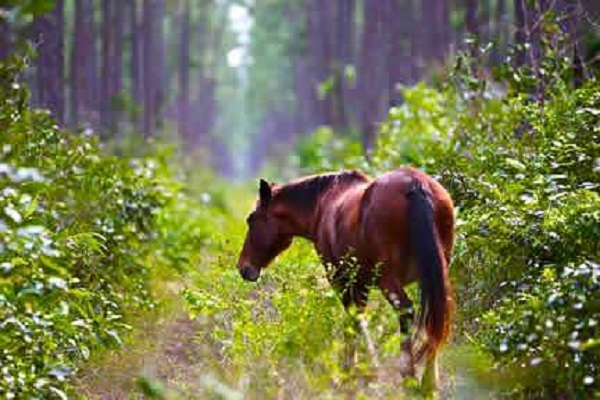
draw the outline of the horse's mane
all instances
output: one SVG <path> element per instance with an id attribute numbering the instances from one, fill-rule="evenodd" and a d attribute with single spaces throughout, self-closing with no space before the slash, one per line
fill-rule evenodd
<path id="1" fill-rule="evenodd" d="M 336 173 L 329 173 L 304 177 L 279 186 L 276 190 L 275 194 L 275 198 L 298 207 L 305 208 L 313 208 L 316 202 L 324 192 L 338 188 L 342 189 L 356 183 L 369 181 L 369 178 L 361 172 L 354 170 L 347 170 Z"/>

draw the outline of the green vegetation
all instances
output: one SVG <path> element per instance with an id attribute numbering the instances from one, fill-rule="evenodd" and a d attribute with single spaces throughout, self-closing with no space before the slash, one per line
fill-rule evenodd
<path id="1" fill-rule="evenodd" d="M 521 384 L 534 390 L 531 394 L 553 397 L 563 393 L 584 395 L 598 386 L 597 358 L 593 344 L 599 333 L 594 323 L 600 315 L 596 306 L 600 234 L 600 208 L 598 160 L 600 156 L 600 99 L 598 82 L 591 82 L 575 92 L 567 87 L 558 89 L 543 105 L 525 102 L 521 95 L 469 102 L 453 102 L 455 94 L 452 90 L 441 99 L 444 109 L 417 104 L 410 115 L 421 109 L 432 110 L 426 118 L 431 127 L 416 141 L 421 148 L 416 152 L 384 154 L 380 162 L 409 160 L 437 174 L 453 195 L 459 207 L 459 237 L 453 266 L 461 310 L 459 324 L 479 345 L 488 349 L 503 366 L 530 366 L 531 380 Z M 401 111 L 397 118 L 392 112 L 385 149 L 400 148 L 393 143 L 395 136 L 407 141 L 402 121 L 398 130 L 390 127 L 404 117 Z M 451 132 L 452 136 L 436 138 L 435 132 Z"/>
<path id="2" fill-rule="evenodd" d="M 368 168 L 372 175 L 408 163 L 420 167 L 437 176 L 452 194 L 458 207 L 458 238 L 452 269 L 459 306 L 456 341 L 461 342 L 467 339 L 492 357 L 500 371 L 512 372 L 503 378 L 510 386 L 502 390 L 514 395 L 544 398 L 564 395 L 588 397 L 599 391 L 598 346 L 600 310 L 598 306 L 600 236 L 600 83 L 594 79 L 574 91 L 563 78 L 567 66 L 555 65 L 551 71 L 555 84 L 547 91 L 544 103 L 530 101 L 527 89 L 510 83 L 506 91 L 494 93 L 485 81 L 474 79 L 458 68 L 453 78 L 460 83 L 437 90 L 423 85 L 403 89 L 404 105 L 391 110 Z M 330 169 L 331 159 L 361 167 L 366 163 L 341 142 L 329 148 L 316 141 L 313 153 L 302 147 L 296 156 L 304 170 Z M 526 81 L 527 71 L 512 71 L 517 82 Z M 349 149 L 348 158 L 338 153 L 345 148 Z M 320 159 L 314 157 L 314 152 L 328 153 Z M 468 92 L 456 88 L 468 87 Z"/>
<path id="3" fill-rule="evenodd" d="M 458 84 L 435 89 L 423 84 L 403 90 L 404 105 L 392 109 L 383 127 L 375 153 L 366 161 L 356 141 L 335 136 L 325 127 L 300 142 L 290 161 L 296 174 L 352 167 L 366 169 L 372 176 L 400 165 L 413 164 L 439 177 L 455 198 L 458 208 L 458 237 L 452 272 L 459 306 L 454 345 L 444 363 L 448 393 L 471 393 L 475 386 L 461 387 L 452 374 L 478 380 L 497 394 L 527 398 L 586 397 L 599 393 L 598 353 L 600 224 L 600 144 L 600 83 L 593 79 L 575 91 L 568 83 L 565 65 L 553 66 L 554 86 L 547 91 L 543 102 L 530 101 L 529 88 L 508 83 L 506 89 L 493 91 L 486 81 L 470 77 L 459 65 L 452 77 Z M 304 397 L 340 394 L 345 377 L 338 364 L 345 326 L 340 305 L 325 282 L 322 270 L 306 242 L 298 244 L 278 261 L 256 287 L 242 284 L 233 268 L 243 233 L 240 224 L 216 252 L 222 257 L 213 269 L 206 269 L 196 277 L 194 288 L 184 293 L 194 316 L 203 316 L 202 340 L 220 350 L 216 362 L 225 372 L 218 377 L 234 387 L 241 380 L 247 383 L 242 390 L 264 398 L 291 391 Z M 367 377 L 378 373 L 379 379 L 359 381 L 357 390 L 365 396 L 398 394 L 398 382 L 386 380 L 393 372 L 392 361 L 398 353 L 399 338 L 395 331 L 395 319 L 386 305 L 376 296 L 369 306 L 367 326 L 376 349 L 373 355 L 364 341 L 358 376 Z M 529 71 L 510 71 L 517 82 L 527 81 Z M 375 358 L 383 368 L 376 369 Z"/>
<path id="4" fill-rule="evenodd" d="M 44 398 L 65 397 L 67 382 L 76 374 L 79 367 L 97 349 L 121 343 L 122 334 L 129 329 L 126 317 L 155 306 L 150 289 L 153 276 L 173 274 L 192 263 L 200 243 L 207 235 L 200 224 L 188 230 L 179 208 L 186 204 L 186 214 L 194 209 L 201 213 L 201 207 L 192 207 L 179 197 L 179 190 L 160 159 L 121 159 L 103 154 L 95 138 L 75 135 L 59 130 L 46 110 L 28 110 L 27 105 L 28 92 L 16 79 L 24 65 L 20 58 L 14 57 L 0 67 L 0 124 L 3 130 L 0 163 L 0 392 L 4 398 Z M 181 229 L 174 237 L 170 229 L 175 226 Z"/>
<path id="5" fill-rule="evenodd" d="M 234 265 L 244 237 L 244 217 L 255 199 L 255 184 L 241 187 L 223 183 L 209 173 L 176 162 L 172 151 L 148 151 L 152 156 L 115 158 L 93 138 L 59 130 L 46 111 L 27 109 L 27 90 L 16 80 L 24 62 L 16 56 L 0 67 L 0 125 L 2 129 L 0 169 L 0 392 L 6 398 L 64 398 L 75 390 L 71 383 L 108 348 L 121 344 L 125 331 L 139 329 L 146 313 L 156 307 L 161 285 L 174 281 L 187 313 L 194 320 L 196 355 L 187 367 L 195 372 L 176 390 L 150 375 L 138 380 L 138 391 L 148 397 L 243 398 L 335 398 L 352 393 L 359 398 L 397 398 L 400 392 L 417 396 L 415 381 L 401 381 L 395 366 L 401 340 L 393 312 L 376 292 L 372 297 L 363 325 L 368 337 L 361 340 L 357 370 L 349 373 L 339 368 L 345 333 L 351 327 L 309 243 L 298 241 L 254 284 L 243 283 Z M 553 84 L 545 89 L 543 100 L 531 101 L 527 70 L 501 71 L 502 91 L 470 73 L 459 58 L 448 85 L 437 87 L 420 84 L 403 90 L 403 104 L 390 110 L 373 153 L 366 160 L 357 139 L 338 136 L 325 127 L 300 142 L 280 175 L 297 175 L 341 168 L 362 168 L 372 175 L 410 163 L 438 176 L 458 205 L 458 238 L 451 270 L 459 305 L 454 340 L 442 359 L 444 395 L 471 398 L 493 395 L 522 398 L 586 398 L 600 394 L 600 302 L 600 82 L 592 79 L 576 90 L 569 85 L 567 66 L 556 63 L 546 70 Z"/>

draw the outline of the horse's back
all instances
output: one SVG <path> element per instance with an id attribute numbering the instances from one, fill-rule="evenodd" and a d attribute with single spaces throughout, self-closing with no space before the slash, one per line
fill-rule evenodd
<path id="1" fill-rule="evenodd" d="M 409 193 L 415 186 L 416 182 L 420 183 L 429 195 L 432 203 L 436 228 L 448 258 L 451 253 L 454 224 L 454 217 L 452 201 L 448 193 L 440 183 L 422 171 L 407 166 L 384 174 L 375 179 L 366 190 L 362 203 L 362 219 L 363 252 L 374 261 L 402 268 L 403 281 L 413 281 L 416 277 L 409 266 L 399 264 L 406 264 L 410 257 L 409 204 Z"/>
<path id="2" fill-rule="evenodd" d="M 449 194 L 442 185 L 433 178 L 424 172 L 411 167 L 403 167 L 384 174 L 373 180 L 366 192 L 363 201 L 363 208 L 372 208 L 372 211 L 377 211 L 388 219 L 394 215 L 402 214 L 402 212 L 407 210 L 408 202 L 408 195 L 418 181 L 430 196 L 434 211 L 450 209 L 453 210 L 453 206 L 451 198 Z"/>

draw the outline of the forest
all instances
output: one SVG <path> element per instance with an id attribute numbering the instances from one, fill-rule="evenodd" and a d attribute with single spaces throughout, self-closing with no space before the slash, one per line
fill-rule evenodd
<path id="1" fill-rule="evenodd" d="M 0 396 L 7 399 L 68 398 L 242 399 L 383 398 L 503 399 L 594 398 L 600 393 L 600 1 L 586 0 L 0 0 Z M 441 353 L 439 386 L 434 394 L 414 377 L 403 377 L 398 370 L 402 339 L 394 310 L 374 286 L 358 333 L 310 242 L 299 238 L 253 284 L 244 282 L 235 266 L 247 232 L 246 219 L 257 199 L 260 178 L 279 183 L 312 174 L 356 168 L 373 177 L 407 164 L 433 175 L 449 192 L 455 204 L 456 238 L 449 274 L 457 304 L 450 340 Z M 357 364 L 349 371 L 342 363 L 348 333 L 359 334 Z M 410 285 L 409 296 L 418 300 L 419 285 Z"/>

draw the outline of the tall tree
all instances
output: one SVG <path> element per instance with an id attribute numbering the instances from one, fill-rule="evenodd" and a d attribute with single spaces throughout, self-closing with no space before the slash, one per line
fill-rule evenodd
<path id="1" fill-rule="evenodd" d="M 497 0 L 494 18 L 494 31 L 495 43 L 492 49 L 491 59 L 492 65 L 499 65 L 504 57 L 506 45 L 509 39 L 508 36 L 508 19 L 506 13 L 506 0 Z"/>
<path id="2" fill-rule="evenodd" d="M 478 0 L 467 0 L 466 5 L 466 17 L 465 15 L 466 27 L 467 33 L 469 34 L 471 42 L 469 45 L 469 52 L 472 58 L 476 58 L 478 55 L 478 48 L 479 36 L 481 32 L 478 17 Z"/>
<path id="3" fill-rule="evenodd" d="M 158 72 L 156 66 L 156 37 L 157 21 L 158 17 L 157 12 L 158 0 L 146 0 L 143 4 L 143 24 L 142 28 L 143 36 L 143 43 L 142 47 L 143 51 L 143 69 L 141 67 L 140 72 L 143 70 L 143 79 L 142 77 L 144 97 L 143 124 L 143 132 L 145 137 L 152 137 L 156 124 L 156 115 L 157 107 L 156 88 L 158 77 Z"/>
<path id="4" fill-rule="evenodd" d="M 132 115 L 132 123 L 134 130 L 143 131 L 143 111 L 142 107 L 144 103 L 144 91 L 143 79 L 144 77 L 142 67 L 143 63 L 142 42 L 143 35 L 141 35 L 142 26 L 139 21 L 139 10 L 137 0 L 128 0 L 129 26 L 131 42 L 130 61 L 131 93 L 131 97 L 135 106 Z"/>
<path id="5" fill-rule="evenodd" d="M 420 1 L 416 0 L 409 0 L 412 6 L 410 10 L 411 17 L 410 30 L 410 40 L 411 44 L 410 48 L 411 68 L 411 76 L 413 80 L 420 79 L 422 67 L 424 63 L 425 32 L 422 22 L 426 18 L 419 6 Z"/>
<path id="6" fill-rule="evenodd" d="M 216 120 L 218 110 L 217 93 L 217 75 L 218 61 L 222 55 L 224 30 L 226 26 L 225 16 L 217 12 L 217 8 L 211 0 L 202 0 L 198 5 L 199 17 L 194 25 L 194 34 L 196 42 L 193 47 L 197 49 L 199 57 L 199 64 L 196 70 L 195 86 L 196 92 L 190 106 L 194 111 L 190 116 L 190 132 L 189 149 L 196 149 L 203 144 L 210 148 L 217 145 L 211 136 Z"/>
<path id="7" fill-rule="evenodd" d="M 422 68 L 428 65 L 435 54 L 435 48 L 434 37 L 436 37 L 432 21 L 432 13 L 434 10 L 436 0 L 420 0 L 421 7 L 420 18 L 421 23 L 418 28 L 419 30 L 420 64 Z"/>
<path id="8" fill-rule="evenodd" d="M 350 66 L 354 61 L 355 25 L 356 27 L 355 14 L 356 7 L 355 0 L 338 0 L 333 4 L 335 12 L 334 19 L 335 32 L 330 43 L 333 49 L 333 59 L 330 67 L 333 86 L 331 95 L 333 103 L 332 108 L 331 125 L 341 132 L 347 131 L 350 123 L 349 119 L 349 113 L 352 109 L 351 100 L 354 98 L 352 89 L 346 78 L 346 68 Z"/>
<path id="9" fill-rule="evenodd" d="M 63 0 L 57 0 L 53 9 L 50 13 L 40 16 L 35 19 L 33 27 L 34 41 L 37 45 L 38 55 L 36 64 L 37 80 L 37 100 L 38 104 L 49 109 L 58 123 L 62 125 L 64 122 L 64 91 L 65 87 L 64 82 L 64 67 L 63 63 L 64 45 L 63 37 L 64 17 L 64 5 Z"/>
<path id="10" fill-rule="evenodd" d="M 182 141 L 185 143 L 189 141 L 189 119 L 190 97 L 190 16 L 191 9 L 190 6 L 190 0 L 184 0 L 184 4 L 181 11 L 182 14 L 180 18 L 181 25 L 181 29 L 179 47 L 179 88 L 178 117 L 179 131 Z"/>
<path id="11" fill-rule="evenodd" d="M 361 45 L 361 54 L 359 64 L 359 85 L 361 96 L 360 127 L 363 145 L 367 152 L 371 150 L 374 145 L 379 122 L 384 111 L 388 105 L 387 92 L 389 87 L 388 82 L 386 55 L 387 40 L 385 27 L 387 5 L 385 0 L 374 0 L 370 2 L 363 2 L 363 15 L 364 21 Z"/>
<path id="12" fill-rule="evenodd" d="M 93 0 L 75 0 L 74 25 L 74 36 L 72 42 L 70 66 L 70 123 L 73 128 L 77 127 L 83 122 L 90 122 L 90 114 L 95 109 L 96 105 L 97 67 L 96 63 L 97 57 L 96 53 L 94 9 Z"/>
<path id="13" fill-rule="evenodd" d="M 323 4 L 327 7 L 327 2 L 323 2 L 316 0 L 309 0 L 306 2 L 307 24 L 307 34 L 309 57 L 311 63 L 310 68 L 310 75 L 312 79 L 311 85 L 313 89 L 313 110 L 312 112 L 318 125 L 322 125 L 326 124 L 326 114 L 325 105 L 321 99 L 320 89 L 327 78 L 326 73 L 326 60 L 327 56 L 326 52 L 329 36 L 326 31 L 329 27 L 324 21 Z"/>
<path id="14" fill-rule="evenodd" d="M 85 81 L 83 72 L 86 70 L 82 66 L 86 61 L 83 56 L 84 25 L 83 20 L 84 0 L 75 0 L 74 25 L 74 35 L 71 55 L 70 72 L 70 124 L 72 129 L 76 129 L 79 124 L 79 116 L 81 108 L 81 101 L 85 97 L 81 95 L 85 92 L 83 86 Z"/>
<path id="15" fill-rule="evenodd" d="M 154 28 L 153 33 L 154 45 L 153 43 L 154 61 L 154 85 L 153 89 L 155 98 L 154 102 L 155 124 L 157 128 L 163 123 L 164 117 L 163 113 L 167 100 L 168 75 L 167 70 L 167 53 L 165 35 L 165 20 L 170 17 L 166 11 L 166 4 L 165 0 L 156 0 L 154 15 L 155 20 L 153 24 Z"/>
<path id="16" fill-rule="evenodd" d="M 4 58 L 10 53 L 12 46 L 12 40 L 10 26 L 6 18 L 0 15 L 0 61 Z"/>
<path id="17" fill-rule="evenodd" d="M 113 24 L 114 24 L 113 13 L 115 2 L 114 0 L 102 0 L 102 56 L 101 85 L 102 90 L 101 94 L 100 113 L 101 124 L 105 133 L 110 130 L 112 123 L 111 116 L 111 103 L 113 92 L 112 82 L 113 83 L 114 53 L 115 42 Z"/>
<path id="18" fill-rule="evenodd" d="M 123 65 L 124 61 L 123 56 L 124 50 L 123 46 L 124 38 L 124 29 L 126 10 L 126 3 L 121 0 L 115 0 L 113 7 L 113 38 L 114 42 L 113 55 L 113 65 L 111 71 L 111 102 L 110 106 L 112 125 L 111 127 L 116 133 L 121 119 L 121 103 L 119 102 L 117 106 L 113 106 L 118 98 L 122 95 L 123 87 Z"/>
<path id="19" fill-rule="evenodd" d="M 442 65 L 445 59 L 447 53 L 449 40 L 449 27 L 450 25 L 449 20 L 450 16 L 449 13 L 448 0 L 436 0 L 431 3 L 432 8 L 429 13 L 433 12 L 433 19 L 431 37 L 431 42 L 432 58 L 438 66 Z"/>
<path id="20" fill-rule="evenodd" d="M 524 65 L 526 60 L 525 44 L 528 39 L 526 17 L 527 10 L 526 5 L 526 0 L 514 0 L 515 24 L 515 28 L 513 41 L 515 48 L 515 66 L 519 67 Z"/>
<path id="21" fill-rule="evenodd" d="M 388 52 L 387 56 L 389 77 L 388 94 L 391 103 L 396 104 L 401 100 L 397 88 L 397 83 L 402 83 L 406 84 L 412 82 L 412 75 L 411 42 L 410 37 L 411 33 L 412 5 L 412 0 L 388 0 L 388 7 L 386 24 L 388 28 Z"/>

